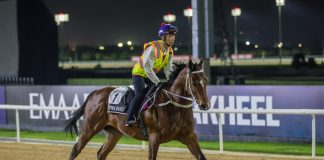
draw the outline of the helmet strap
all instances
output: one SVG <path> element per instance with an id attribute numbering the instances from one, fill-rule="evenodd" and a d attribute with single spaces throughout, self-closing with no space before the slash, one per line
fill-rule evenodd
<path id="1" fill-rule="evenodd" d="M 164 42 L 165 40 L 165 34 L 163 34 L 161 38 Z"/>
<path id="2" fill-rule="evenodd" d="M 164 34 L 161 39 L 163 40 L 168 47 L 170 46 L 166 41 L 166 34 Z"/>

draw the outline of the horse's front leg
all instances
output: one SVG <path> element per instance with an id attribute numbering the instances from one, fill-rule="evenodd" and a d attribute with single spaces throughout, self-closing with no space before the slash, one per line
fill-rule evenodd
<path id="1" fill-rule="evenodd" d="M 152 160 L 156 160 L 157 154 L 159 148 L 160 142 L 160 138 L 159 134 L 155 133 L 151 133 L 150 135 L 149 133 L 149 152 L 148 156 L 149 158 L 147 159 Z"/>
<path id="2" fill-rule="evenodd" d="M 206 158 L 202 152 L 198 142 L 197 137 L 195 133 L 192 133 L 188 135 L 179 139 L 179 141 L 186 145 L 190 151 L 196 158 L 198 160 L 206 160 Z"/>

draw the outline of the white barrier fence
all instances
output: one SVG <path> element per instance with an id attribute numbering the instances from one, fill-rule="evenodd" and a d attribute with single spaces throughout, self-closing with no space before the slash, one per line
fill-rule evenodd
<path id="1" fill-rule="evenodd" d="M 196 109 L 192 110 L 197 113 L 217 113 L 219 132 L 219 149 L 221 154 L 224 150 L 223 145 L 223 138 L 222 117 L 226 114 L 232 113 L 253 114 L 273 114 L 294 115 L 308 115 L 312 116 L 312 158 L 315 159 L 316 155 L 316 115 L 324 115 L 324 110 L 314 109 L 274 109 L 268 110 L 270 109 L 264 110 L 260 109 L 256 110 L 244 110 L 222 109 L 211 109 L 207 111 L 203 111 Z M 16 110 L 16 122 L 17 142 L 20 142 L 20 129 L 19 114 L 19 110 L 45 110 L 66 111 L 73 111 L 77 109 L 78 108 L 70 107 L 54 107 L 56 106 L 47 107 L 43 108 L 35 106 L 19 105 L 10 105 L 6 104 L 4 105 L 0 105 L 0 109 Z M 146 147 L 144 142 L 142 147 Z"/>
<path id="2" fill-rule="evenodd" d="M 207 112 L 211 113 L 216 113 L 217 115 L 218 122 L 219 128 L 219 146 L 221 154 L 223 151 L 223 136 L 222 121 L 222 117 L 225 113 L 230 114 L 228 113 L 233 113 L 252 114 L 274 114 L 293 115 L 311 115 L 312 117 L 312 158 L 315 159 L 316 155 L 316 115 L 324 115 L 324 110 L 312 109 L 274 109 L 268 110 L 270 109 L 264 110 L 260 109 L 256 110 L 242 110 L 224 109 L 212 109 Z M 193 111 L 202 113 L 207 111 L 195 110 Z"/>

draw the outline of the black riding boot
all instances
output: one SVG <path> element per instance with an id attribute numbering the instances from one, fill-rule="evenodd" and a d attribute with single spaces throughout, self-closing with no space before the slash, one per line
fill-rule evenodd
<path id="1" fill-rule="evenodd" d="M 136 119 L 138 112 L 141 107 L 142 102 L 144 98 L 146 89 L 144 90 L 140 93 L 136 94 L 132 101 L 131 102 L 128 109 L 128 113 L 127 120 L 125 126 L 128 126 L 136 123 Z"/>

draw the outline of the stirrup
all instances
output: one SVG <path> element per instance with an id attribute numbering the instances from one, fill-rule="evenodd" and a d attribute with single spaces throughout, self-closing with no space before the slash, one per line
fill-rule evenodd
<path id="1" fill-rule="evenodd" d="M 135 120 L 129 120 L 131 121 L 126 121 L 125 125 L 126 127 L 131 126 L 137 126 L 137 121 Z"/>

